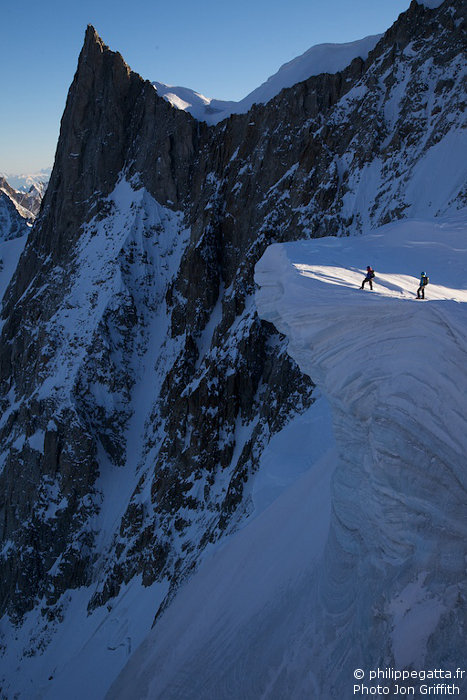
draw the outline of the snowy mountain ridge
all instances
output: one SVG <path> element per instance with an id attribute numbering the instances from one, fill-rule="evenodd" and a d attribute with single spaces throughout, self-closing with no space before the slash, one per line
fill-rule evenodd
<path id="1" fill-rule="evenodd" d="M 279 70 L 265 82 L 238 102 L 219 100 L 207 97 L 188 88 L 168 85 L 157 81 L 152 82 L 158 94 L 177 108 L 189 112 L 195 119 L 203 121 L 211 125 L 216 124 L 233 114 L 242 114 L 248 112 L 255 103 L 265 104 L 277 95 L 282 89 L 290 87 L 310 77 L 323 73 L 335 73 L 344 69 L 354 58 L 359 57 L 365 60 L 382 35 L 373 35 L 357 41 L 341 44 L 333 44 L 329 43 L 313 46 L 301 55 L 281 66 Z"/>
<path id="2" fill-rule="evenodd" d="M 216 124 L 234 114 L 247 113 L 255 103 L 266 104 L 282 90 L 321 73 L 335 73 L 344 69 L 354 58 L 359 57 L 365 60 L 382 35 L 378 34 L 366 37 L 356 41 L 339 44 L 327 43 L 313 46 L 302 54 L 281 66 L 278 71 L 240 101 L 227 101 L 208 97 L 187 87 L 169 85 L 158 81 L 152 83 L 160 96 L 178 109 L 189 112 L 194 118 L 212 125 Z M 420 4 L 431 9 L 441 6 L 442 0 L 416 0 Z"/>
<path id="3" fill-rule="evenodd" d="M 35 172 L 27 173 L 0 172 L 0 177 L 6 179 L 12 188 L 20 192 L 27 193 L 33 188 L 43 196 L 47 184 L 49 180 L 52 168 L 48 167 Z"/>
<path id="4" fill-rule="evenodd" d="M 464 306 L 467 302 L 466 257 L 465 239 L 467 211 L 451 220 L 437 222 L 409 220 L 390 225 L 358 240 L 326 240 L 269 247 L 256 269 L 258 312 L 289 337 L 288 350 L 306 374 L 311 374 L 331 403 L 338 461 L 333 480 L 333 510 L 321 583 L 325 616 L 336 626 L 348 626 L 348 601 L 356 612 L 351 627 L 341 635 L 341 644 L 348 634 L 348 653 L 336 679 L 324 684 L 324 696 L 331 696 L 364 660 L 371 667 L 383 667 L 393 659 L 397 668 L 434 666 L 438 657 L 455 667 L 462 647 L 462 630 L 446 621 L 464 619 L 465 579 L 466 504 L 467 404 L 465 390 L 467 383 L 467 327 Z M 378 271 L 372 294 L 358 289 L 364 260 L 371 260 Z M 418 266 L 431 271 L 425 301 L 416 300 Z M 383 650 L 380 640 L 386 619 L 392 620 L 392 628 Z M 361 648 L 353 648 L 353 634 L 361 639 Z M 452 637 L 446 637 L 447 626 L 452 630 Z M 355 490 L 360 507 L 355 509 Z M 375 620 L 375 608 L 382 616 Z"/>
<path id="5" fill-rule="evenodd" d="M 302 606 L 282 609 L 324 634 L 330 628 L 305 600 L 311 584 L 327 605 L 339 604 L 337 647 L 326 636 L 321 644 L 340 664 L 339 648 L 349 649 L 340 613 L 354 626 L 360 609 L 367 629 L 374 629 L 374 645 L 390 660 L 392 619 L 403 625 L 408 596 L 426 586 L 416 557 L 401 561 L 400 595 L 390 608 L 369 593 L 366 601 L 336 586 L 354 540 L 342 540 L 343 558 L 326 558 L 337 574 L 309 583 L 316 558 L 336 551 L 325 546 L 330 520 L 351 487 L 333 503 L 335 478 L 328 486 L 335 459 L 328 404 L 309 378 L 287 354 L 286 339 L 256 314 L 254 268 L 270 244 L 311 238 L 323 255 L 331 233 L 342 246 L 365 239 L 377 228 L 381 257 L 368 260 L 362 248 L 353 261 L 354 282 L 369 261 L 387 280 L 380 310 L 391 316 L 398 284 L 403 291 L 426 265 L 435 288 L 433 256 L 421 267 L 420 250 L 441 250 L 440 259 L 463 258 L 461 238 L 434 218 L 463 216 L 466 192 L 465 135 L 465 2 L 452 0 L 431 11 L 414 3 L 383 36 L 365 61 L 358 58 L 340 73 L 313 76 L 262 104 L 210 128 L 167 103 L 89 28 L 67 101 L 50 186 L 15 273 L 3 296 L 0 353 L 0 425 L 1 561 L 4 575 L 0 577 L 2 693 L 63 699 L 71 693 L 100 700 L 150 631 L 187 628 L 163 678 L 172 679 L 187 659 L 182 647 L 195 629 L 185 615 L 191 591 L 198 602 L 221 562 L 248 560 L 275 607 L 277 590 L 290 584 Z M 400 242 L 397 226 L 409 217 L 426 221 L 432 236 L 411 241 L 415 257 L 396 283 L 383 264 L 387 234 Z M 235 599 L 216 628 L 237 653 L 245 627 L 257 627 L 264 612 L 260 593 L 241 611 L 241 624 L 229 628 L 243 602 Z M 320 659 L 302 675 L 302 690 L 326 688 L 328 660 Z M 274 639 L 254 656 L 260 686 L 278 649 Z M 273 546 L 258 557 L 258 544 L 276 539 L 295 579 L 279 575 Z M 370 548 L 354 552 L 371 584 L 376 542 L 365 532 Z M 299 496 L 316 487 L 323 515 L 307 530 L 309 504 Z M 439 532 L 429 513 L 416 516 L 425 543 L 434 542 Z M 409 633 L 417 626 L 416 611 L 427 609 L 436 591 L 430 579 L 425 609 L 422 596 L 407 618 Z M 326 259 L 326 273 L 346 269 L 336 250 L 335 262 Z M 281 534 L 270 530 L 280 512 L 290 527 Z M 382 503 L 363 485 L 369 511 Z M 280 628 L 285 639 L 295 636 L 284 614 Z M 453 567 L 448 584 L 457 585 L 458 563 L 449 555 Z M 312 284 L 327 313 L 322 282 Z M 309 659 L 306 652 L 295 659 L 300 673 Z M 340 299 L 336 275 L 328 295 Z M 183 672 L 173 693 L 184 697 Z M 225 608 L 221 589 L 210 600 Z M 447 476 L 449 504 L 457 497 Z M 373 303 L 367 294 L 355 315 Z M 234 583 L 247 590 L 239 568 Z M 299 510 L 298 520 L 288 517 L 294 502 Z M 422 328 L 438 328 L 429 314 Z M 342 358 L 356 358 L 339 342 Z M 314 555 L 306 558 L 316 527 Z M 353 379 L 342 362 L 342 381 Z M 455 536 L 446 529 L 450 553 Z M 263 630 L 275 620 L 265 615 Z M 308 445 L 304 454 L 290 446 Z M 219 677 L 233 679 L 234 668 Z M 147 684 L 153 683 L 151 659 Z M 451 603 L 439 592 L 440 605 Z M 446 562 L 434 562 L 445 574 Z"/>

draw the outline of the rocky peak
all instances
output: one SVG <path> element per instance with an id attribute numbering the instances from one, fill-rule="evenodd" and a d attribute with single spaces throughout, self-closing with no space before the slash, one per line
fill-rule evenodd
<path id="1" fill-rule="evenodd" d="M 96 197 L 104 198 L 113 190 L 119 173 L 122 169 L 128 144 L 127 124 L 130 111 L 145 83 L 139 76 L 131 71 L 119 54 L 111 51 L 100 39 L 92 26 L 88 26 L 83 47 L 79 57 L 77 70 L 70 88 L 61 125 L 55 161 L 44 203 L 44 214 L 41 227 L 40 248 L 44 253 L 60 258 L 78 236 L 79 226 L 96 204 Z"/>

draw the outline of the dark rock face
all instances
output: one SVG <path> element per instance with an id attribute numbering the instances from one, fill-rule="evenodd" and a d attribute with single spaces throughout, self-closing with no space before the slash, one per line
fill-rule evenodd
<path id="1" fill-rule="evenodd" d="M 117 594 L 122 583 L 141 573 L 145 585 L 164 578 L 170 582 L 169 596 L 199 560 L 203 548 L 237 526 L 251 507 L 246 489 L 270 437 L 313 401 L 312 385 L 287 357 L 283 340 L 257 317 L 252 302 L 254 265 L 270 242 L 326 235 L 348 235 L 416 210 L 416 203 L 406 198 L 404 186 L 431 144 L 443 139 L 460 112 L 459 74 L 450 70 L 463 44 L 463 1 L 432 12 L 414 2 L 364 62 L 358 58 L 342 73 L 317 76 L 284 91 L 269 103 L 209 128 L 160 99 L 151 84 L 130 71 L 120 55 L 109 50 L 89 26 L 62 121 L 54 168 L 39 218 L 4 301 L 0 372 L 0 437 L 3 465 L 0 481 L 4 575 L 0 583 L 1 608 L 17 620 L 43 598 L 49 614 L 60 615 L 60 598 L 65 590 L 94 583 L 89 608 L 101 605 Z M 110 505 L 104 482 L 128 475 L 116 524 L 103 546 L 98 544 L 99 518 Z M 388 118 L 384 111 L 403 75 L 405 91 Z M 360 196 L 377 172 L 378 186 L 367 199 Z M 462 192 L 453 192 L 453 201 L 462 201 Z"/>

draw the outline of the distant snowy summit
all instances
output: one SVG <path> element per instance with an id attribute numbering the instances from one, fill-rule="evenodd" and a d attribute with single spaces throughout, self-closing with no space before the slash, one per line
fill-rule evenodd
<path id="1" fill-rule="evenodd" d="M 247 113 L 255 103 L 265 104 L 277 95 L 282 89 L 290 87 L 311 77 L 324 73 L 333 74 L 346 68 L 355 58 L 359 57 L 365 60 L 381 38 L 382 34 L 368 36 L 358 41 L 339 44 L 325 43 L 313 46 L 304 53 L 281 66 L 278 71 L 240 101 L 226 101 L 208 97 L 187 87 L 168 85 L 158 81 L 151 82 L 160 95 L 178 109 L 187 111 L 196 119 L 214 125 L 233 114 Z M 433 10 L 441 5 L 444 0 L 417 0 L 418 4 Z"/>
<path id="2" fill-rule="evenodd" d="M 357 41 L 340 44 L 325 43 L 313 46 L 301 55 L 285 64 L 265 82 L 240 101 L 226 101 L 209 98 L 189 88 L 177 86 L 172 86 L 156 81 L 152 83 L 160 95 L 177 108 L 189 112 L 195 119 L 206 122 L 211 125 L 216 124 L 234 113 L 247 113 L 254 103 L 265 104 L 277 95 L 283 88 L 288 88 L 313 76 L 323 73 L 335 73 L 342 70 L 351 63 L 352 59 L 359 57 L 365 60 L 370 52 L 376 45 L 382 35 L 372 35 Z"/>
<path id="3" fill-rule="evenodd" d="M 44 195 L 52 170 L 51 166 L 32 173 L 22 173 L 0 172 L 0 178 L 7 180 L 9 185 L 11 187 L 19 192 L 28 193 L 32 191 L 37 191 L 42 196 Z"/>
<path id="4" fill-rule="evenodd" d="M 0 240 L 11 240 L 22 236 L 26 234 L 39 212 L 42 199 L 46 190 L 49 171 L 42 171 L 37 175 L 21 175 L 5 176 L 0 173 Z M 38 176 L 41 175 L 43 179 Z"/>

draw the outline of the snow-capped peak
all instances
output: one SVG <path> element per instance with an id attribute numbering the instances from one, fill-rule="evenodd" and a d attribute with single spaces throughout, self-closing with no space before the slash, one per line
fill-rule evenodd
<path id="1" fill-rule="evenodd" d="M 211 125 L 217 123 L 235 113 L 246 113 L 256 103 L 265 104 L 279 93 L 282 89 L 290 87 L 312 76 L 324 73 L 335 73 L 345 68 L 356 56 L 366 60 L 369 53 L 376 45 L 382 35 L 372 35 L 357 41 L 340 44 L 326 43 L 313 46 L 304 53 L 281 66 L 278 71 L 240 101 L 225 101 L 207 97 L 198 92 L 185 87 L 167 85 L 157 81 L 152 82 L 159 94 L 176 107 L 189 112 L 195 119 L 206 122 Z"/>
<path id="2" fill-rule="evenodd" d="M 158 93 L 178 109 L 190 112 L 196 119 L 202 119 L 205 110 L 209 105 L 212 100 L 193 90 L 180 86 L 174 86 L 163 83 L 157 81 L 153 81 L 153 85 L 156 89 Z"/>
<path id="3" fill-rule="evenodd" d="M 22 173 L 0 172 L 0 176 L 7 180 L 11 187 L 20 192 L 30 192 L 32 186 L 43 196 L 47 184 L 50 178 L 52 167 L 47 167 L 33 173 Z"/>

